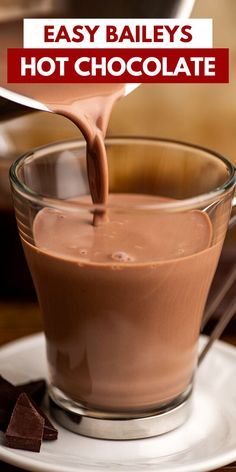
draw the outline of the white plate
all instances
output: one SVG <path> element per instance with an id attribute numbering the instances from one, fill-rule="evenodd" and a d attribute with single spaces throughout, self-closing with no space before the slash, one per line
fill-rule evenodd
<path id="1" fill-rule="evenodd" d="M 118 442 L 91 439 L 76 435 L 59 427 L 59 439 L 54 442 L 43 442 L 40 454 L 6 448 L 1 437 L 0 442 L 0 460 L 4 461 L 31 471 L 66 472 L 128 472 L 149 472 L 153 471 L 174 472 L 204 472 L 212 470 L 232 462 L 236 459 L 236 349 L 222 342 L 217 342 L 199 370 L 196 382 L 194 398 L 194 407 L 192 415 L 184 426 L 173 432 L 151 439 Z M 1 349 L 0 354 L 0 373 L 14 383 L 35 379 L 41 377 L 46 377 L 47 373 L 43 335 L 35 335 L 13 343 Z"/>

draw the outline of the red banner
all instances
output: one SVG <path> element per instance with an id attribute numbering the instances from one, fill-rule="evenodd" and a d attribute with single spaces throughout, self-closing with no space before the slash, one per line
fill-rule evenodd
<path id="1" fill-rule="evenodd" d="M 8 83 L 103 83 L 107 82 L 114 83 L 222 83 L 229 83 L 229 50 L 224 48 L 200 49 L 91 49 L 15 49 L 8 49 Z"/>

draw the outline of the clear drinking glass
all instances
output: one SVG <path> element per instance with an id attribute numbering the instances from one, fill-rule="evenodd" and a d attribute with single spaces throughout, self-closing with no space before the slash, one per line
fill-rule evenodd
<path id="1" fill-rule="evenodd" d="M 230 217 L 235 185 L 235 170 L 233 165 L 217 153 L 185 143 L 159 139 L 127 137 L 106 139 L 106 144 L 109 172 L 109 194 L 118 194 L 115 204 L 110 196 L 107 207 L 91 204 L 86 169 L 86 149 L 83 141 L 61 142 L 33 150 L 16 161 L 11 168 L 10 175 L 16 215 L 19 231 L 28 263 L 34 282 L 44 321 L 49 372 L 49 393 L 53 415 L 69 429 L 90 436 L 118 439 L 148 437 L 174 429 L 185 421 L 191 410 L 191 400 L 194 377 L 198 360 L 198 342 L 205 304 L 222 248 Z M 117 220 L 122 226 L 124 241 L 138 233 L 144 244 L 152 240 L 152 250 L 140 261 L 109 258 L 104 262 L 94 262 L 87 259 L 82 249 L 84 235 L 81 220 L 93 236 L 99 230 L 92 225 L 94 212 L 105 210 L 108 214 L 110 221 Z M 72 239 L 78 244 L 78 258 L 71 253 L 65 236 L 65 247 L 58 249 L 57 240 L 62 235 L 66 217 L 74 220 Z M 42 240 L 36 235 L 40 219 L 46 212 L 48 217 L 51 236 Z M 132 231 L 126 229 L 125 221 L 133 222 Z M 107 225 L 107 237 L 111 237 L 108 220 Z"/>

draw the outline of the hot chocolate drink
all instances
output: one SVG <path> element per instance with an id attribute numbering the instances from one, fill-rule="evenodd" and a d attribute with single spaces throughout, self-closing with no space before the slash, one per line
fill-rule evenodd
<path id="1" fill-rule="evenodd" d="M 221 249 L 220 242 L 212 246 L 212 225 L 206 213 L 200 211 L 172 214 L 157 213 L 154 209 L 145 214 L 141 210 L 130 214 L 109 209 L 109 221 L 94 228 L 91 216 L 84 217 L 84 211 L 73 214 L 45 208 L 36 215 L 33 228 L 35 247 L 24 241 L 24 247 L 43 313 L 47 340 L 47 350 L 52 383 L 73 399 L 89 407 L 109 411 L 148 411 L 175 398 L 185 390 L 190 383 L 197 357 L 197 344 L 202 313 Z M 153 204 L 160 200 L 156 197 L 117 194 L 109 196 L 109 203 L 118 204 L 125 201 L 130 206 L 140 203 Z"/>
<path id="2" fill-rule="evenodd" d="M 78 212 L 58 211 L 48 207 L 39 211 L 34 220 L 32 230 L 34 246 L 23 237 L 23 244 L 38 296 L 44 318 L 49 365 L 52 384 L 82 405 L 106 411 L 149 411 L 176 398 L 187 389 L 190 384 L 196 362 L 199 331 L 204 305 L 219 257 L 222 242 L 212 242 L 212 225 L 207 213 L 200 211 L 161 213 L 154 210 L 127 212 L 110 208 L 105 215 L 81 212 L 78 200 Z M 48 108 L 69 118 L 80 128 L 87 142 L 87 164 L 90 193 L 94 203 L 112 203 L 117 206 L 123 201 L 128 206 L 142 204 L 155 205 L 161 197 L 129 194 L 115 194 L 108 196 L 108 171 L 104 141 L 109 115 L 113 104 L 124 92 L 124 86 L 112 84 L 85 85 L 77 84 L 69 85 L 15 84 L 14 91 L 43 102 Z"/>

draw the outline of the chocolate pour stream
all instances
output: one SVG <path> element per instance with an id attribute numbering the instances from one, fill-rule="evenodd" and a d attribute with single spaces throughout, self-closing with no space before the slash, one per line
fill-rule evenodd
<path id="1" fill-rule="evenodd" d="M 25 83 L 8 84 L 6 80 L 7 74 L 7 48 L 18 47 L 22 47 L 22 24 L 19 20 L 5 23 L 1 25 L 0 34 L 1 45 L 0 58 L 0 85 L 6 89 L 10 89 L 11 91 L 34 99 L 47 106 L 48 109 L 67 118 L 79 128 L 85 138 L 87 145 L 87 167 L 89 184 L 92 200 L 94 204 L 106 204 L 108 197 L 108 170 L 105 146 L 104 141 L 109 119 L 113 106 L 118 99 L 124 95 L 125 87 L 123 84 L 101 83 L 97 84 L 89 83 L 66 84 L 56 83 L 50 86 L 49 84 Z M 96 225 L 107 220 L 105 213 L 98 210 L 94 214 L 93 224 Z"/>
<path id="2" fill-rule="evenodd" d="M 54 112 L 62 115 L 67 118 L 79 128 L 86 141 L 87 172 L 91 197 L 94 204 L 106 204 L 108 199 L 109 186 L 108 167 L 104 138 L 104 131 L 93 124 L 90 125 L 88 118 L 83 118 L 79 114 L 76 116 L 67 110 L 54 110 Z M 98 209 L 94 211 L 93 224 L 95 226 L 108 220 L 107 215 L 105 211 L 99 211 Z"/>

